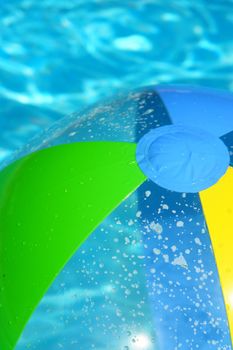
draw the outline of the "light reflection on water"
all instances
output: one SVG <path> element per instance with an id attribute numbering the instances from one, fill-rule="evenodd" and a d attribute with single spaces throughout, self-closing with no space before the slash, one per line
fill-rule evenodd
<path id="1" fill-rule="evenodd" d="M 129 1 L 113 1 L 105 2 L 96 0 L 86 1 L 45 0 L 40 2 L 29 0 L 15 0 L 10 2 L 2 2 L 0 10 L 1 25 L 0 50 L 0 69 L 1 83 L 0 88 L 1 110 L 0 125 L 1 129 L 0 144 L 0 159 L 22 144 L 38 131 L 62 115 L 75 111 L 86 105 L 112 94 L 122 88 L 133 88 L 141 85 L 183 83 L 203 85 L 232 90 L 232 67 L 233 47 L 232 42 L 233 18 L 231 1 L 191 1 L 147 0 L 135 2 Z"/>

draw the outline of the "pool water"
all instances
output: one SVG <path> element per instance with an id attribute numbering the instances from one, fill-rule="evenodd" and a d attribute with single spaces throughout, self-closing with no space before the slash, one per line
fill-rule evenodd
<path id="1" fill-rule="evenodd" d="M 50 123 L 64 115 L 77 110 L 123 89 L 138 87 L 142 85 L 184 83 L 232 90 L 233 42 L 232 35 L 233 27 L 232 0 L 213 1 L 201 0 L 196 1 L 180 0 L 175 1 L 167 0 L 120 1 L 82 0 L 77 1 L 53 0 L 36 1 L 30 0 L 15 0 L 13 1 L 1 1 L 0 14 L 1 21 L 0 52 L 0 74 L 1 78 L 0 93 L 0 160 L 5 157 Z"/>

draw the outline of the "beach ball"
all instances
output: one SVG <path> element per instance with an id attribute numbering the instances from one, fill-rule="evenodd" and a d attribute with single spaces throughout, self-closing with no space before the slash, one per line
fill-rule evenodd
<path id="1" fill-rule="evenodd" d="M 0 167 L 0 350 L 24 349 L 131 350 L 232 349 L 233 323 L 233 136 L 233 97 L 227 93 L 188 87 L 148 87 L 124 93 L 79 113 L 66 117 L 37 137 Z"/>

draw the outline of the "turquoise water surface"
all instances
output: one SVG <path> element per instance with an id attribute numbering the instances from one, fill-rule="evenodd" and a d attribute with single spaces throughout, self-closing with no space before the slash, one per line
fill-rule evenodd
<path id="1" fill-rule="evenodd" d="M 188 83 L 232 90 L 233 41 L 232 37 L 233 23 L 232 0 L 211 1 L 203 0 L 192 1 L 186 0 L 144 0 L 138 1 L 98 0 L 80 1 L 50 0 L 37 1 L 29 0 L 19 0 L 7 1 L 1 0 L 0 13 L 1 24 L 0 49 L 0 104 L 1 108 L 0 119 L 0 159 L 5 157 L 36 133 L 54 120 L 122 89 L 154 84 Z"/>

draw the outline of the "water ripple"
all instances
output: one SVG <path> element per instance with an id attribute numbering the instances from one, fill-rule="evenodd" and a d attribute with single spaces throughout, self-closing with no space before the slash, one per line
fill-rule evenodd
<path id="1" fill-rule="evenodd" d="M 122 88 L 130 88 L 150 84 L 159 84 L 184 83 L 209 86 L 233 90 L 232 73 L 233 42 L 232 35 L 233 25 L 232 4 L 231 0 L 209 2 L 205 0 L 193 2 L 186 1 L 152 0 L 133 2 L 129 0 L 124 2 L 114 1 L 103 2 L 98 0 L 86 1 L 45 0 L 41 3 L 30 0 L 16 0 L 12 2 L 4 2 L 0 9 L 1 26 L 0 49 L 0 73 L 1 79 L 0 98 L 2 103 L 0 120 L 2 135 L 6 132 L 8 136 L 1 136 L 0 146 L 6 153 L 14 149 L 14 138 L 16 133 L 20 145 L 34 134 L 34 129 L 39 129 L 41 124 L 46 125 L 63 114 L 71 112 L 111 94 Z M 32 109 L 35 128 L 20 136 L 17 127 L 33 123 L 23 116 L 30 114 Z"/>

